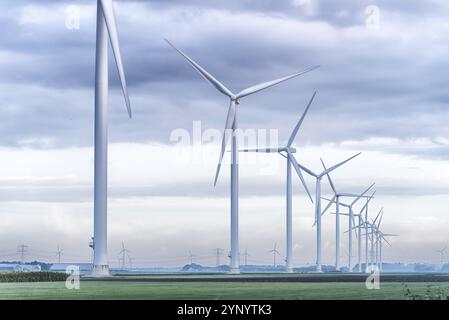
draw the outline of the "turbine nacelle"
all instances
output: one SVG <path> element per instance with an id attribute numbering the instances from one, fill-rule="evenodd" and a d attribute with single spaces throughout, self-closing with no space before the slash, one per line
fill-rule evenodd
<path id="1" fill-rule="evenodd" d="M 297 152 L 297 149 L 293 147 L 283 147 L 285 148 L 281 148 L 280 147 L 279 152 L 285 152 L 289 153 L 288 152 L 292 153 L 292 154 Z"/>

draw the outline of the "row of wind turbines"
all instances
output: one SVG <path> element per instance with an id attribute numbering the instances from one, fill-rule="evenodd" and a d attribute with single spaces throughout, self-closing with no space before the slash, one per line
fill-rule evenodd
<path id="1" fill-rule="evenodd" d="M 276 153 L 285 158 L 287 171 L 286 184 L 286 272 L 293 272 L 292 227 L 292 165 L 295 170 L 310 200 L 315 206 L 316 248 L 316 272 L 322 272 L 322 216 L 334 203 L 336 208 L 336 268 L 340 269 L 340 214 L 340 206 L 348 208 L 349 222 L 349 270 L 352 271 L 351 259 L 352 253 L 352 233 L 358 234 L 359 246 L 359 272 L 361 255 L 361 230 L 364 229 L 366 246 L 370 240 L 371 245 L 376 247 L 377 252 L 381 249 L 383 241 L 388 242 L 385 237 L 393 235 L 380 232 L 380 223 L 383 217 L 378 215 L 375 220 L 368 221 L 368 202 L 373 198 L 365 195 L 372 186 L 360 194 L 338 193 L 330 177 L 330 173 L 359 155 L 359 153 L 328 168 L 323 163 L 323 172 L 315 173 L 297 161 L 294 155 L 297 150 L 291 146 L 316 95 L 316 91 L 312 96 L 302 116 L 295 127 L 286 146 L 277 148 L 263 148 L 239 150 L 236 131 L 238 127 L 237 112 L 242 99 L 258 92 L 305 74 L 319 67 L 314 66 L 281 78 L 254 85 L 235 94 L 187 55 L 165 39 L 167 43 L 181 55 L 212 85 L 229 99 L 229 105 L 218 163 L 213 186 L 217 184 L 223 159 L 229 140 L 231 138 L 231 163 L 230 168 L 231 182 L 230 191 L 231 242 L 230 265 L 232 273 L 240 273 L 239 248 L 239 187 L 238 178 L 239 174 L 238 157 L 239 151 L 246 152 Z M 108 144 L 108 38 L 111 45 L 120 80 L 128 115 L 131 119 L 131 107 L 121 55 L 117 27 L 112 0 L 97 0 L 96 62 L 95 67 L 95 88 L 94 171 L 94 235 L 93 239 L 94 259 L 93 276 L 106 276 L 110 275 L 107 255 L 107 166 Z M 325 210 L 321 210 L 321 181 L 326 175 L 334 193 Z M 314 200 L 305 182 L 302 170 L 316 179 L 315 196 Z M 366 198 L 365 213 L 354 214 L 353 205 L 362 198 Z M 346 205 L 339 200 L 343 198 L 354 198 L 352 202 Z M 358 226 L 354 222 L 354 217 L 358 218 Z"/>
<path id="2" fill-rule="evenodd" d="M 335 203 L 336 209 L 336 269 L 340 271 L 340 206 L 348 208 L 349 224 L 349 255 L 348 270 L 352 273 L 352 236 L 354 231 L 358 238 L 358 255 L 359 259 L 358 268 L 361 273 L 362 227 L 365 232 L 366 254 L 365 271 L 369 271 L 369 261 L 375 261 L 376 265 L 380 265 L 382 245 L 384 241 L 388 244 L 387 236 L 398 236 L 384 233 L 379 229 L 383 215 L 380 211 L 375 220 L 368 221 L 368 204 L 374 194 L 369 197 L 365 194 L 375 185 L 373 184 L 361 194 L 345 193 L 338 193 L 330 177 L 330 173 L 359 155 L 358 153 L 343 161 L 327 168 L 322 159 L 323 171 L 319 173 L 314 172 L 298 162 L 295 157 L 296 149 L 292 145 L 317 93 L 314 92 L 303 113 L 290 136 L 286 146 L 282 147 L 268 147 L 238 150 L 237 140 L 237 107 L 240 103 L 239 99 L 296 77 L 318 68 L 319 66 L 310 67 L 300 72 L 278 79 L 253 86 L 238 93 L 234 94 L 196 62 L 166 39 L 166 42 L 180 54 L 209 82 L 219 91 L 225 95 L 231 100 L 225 125 L 220 155 L 215 177 L 214 185 L 216 185 L 229 138 L 232 137 L 231 150 L 231 263 L 231 273 L 240 273 L 238 234 L 238 152 L 276 153 L 286 159 L 286 260 L 286 272 L 293 272 L 292 227 L 292 165 L 295 170 L 311 202 L 314 201 L 303 176 L 302 170 L 316 179 L 315 196 L 315 225 L 317 229 L 316 250 L 316 272 L 322 272 L 322 235 L 321 216 Z M 326 175 L 334 194 L 333 199 L 328 199 L 328 206 L 322 211 L 321 206 L 321 180 Z M 367 202 L 359 214 L 354 215 L 353 206 L 362 198 L 367 198 Z M 355 199 L 349 204 L 340 202 L 341 197 L 351 198 Z M 358 226 L 355 226 L 354 216 L 358 218 Z M 369 255 L 373 256 L 375 247 L 375 257 L 370 259 Z M 277 249 L 272 250 L 275 257 Z M 367 249 L 371 242 L 371 250 Z M 365 215 L 361 215 L 364 209 Z"/>

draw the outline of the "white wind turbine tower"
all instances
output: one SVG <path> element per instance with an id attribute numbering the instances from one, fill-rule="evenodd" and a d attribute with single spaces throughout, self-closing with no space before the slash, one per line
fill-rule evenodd
<path id="1" fill-rule="evenodd" d="M 287 170 L 286 171 L 286 271 L 290 273 L 293 272 L 293 267 L 292 224 L 292 164 L 291 159 L 296 151 L 296 149 L 292 147 L 294 140 L 311 105 L 316 94 L 316 90 L 308 103 L 302 116 L 296 125 L 288 141 L 286 146 L 281 148 L 267 147 L 264 148 L 260 147 L 256 149 L 245 149 L 241 151 L 246 152 L 271 153 L 277 153 L 286 159 Z M 301 171 L 297 171 L 297 173 L 312 203 L 314 203 L 307 186 L 302 175 Z"/>
<path id="2" fill-rule="evenodd" d="M 361 264 L 362 258 L 362 232 L 361 234 L 362 229 L 362 225 L 364 222 L 364 220 L 362 216 L 362 213 L 359 213 L 354 216 L 358 218 L 358 224 L 356 234 L 357 239 L 358 243 L 357 252 L 358 252 L 357 257 L 358 255 L 358 272 L 362 273 L 362 262 Z"/>
<path id="3" fill-rule="evenodd" d="M 441 264 L 443 267 L 444 263 L 444 255 L 447 248 L 448 247 L 444 247 L 444 248 L 440 250 L 436 250 L 436 252 L 440 254 L 441 260 Z"/>
<path id="4" fill-rule="evenodd" d="M 340 199 L 344 197 L 356 198 L 360 195 L 352 193 L 338 192 L 331 178 L 330 174 L 327 174 L 328 181 L 334 194 L 334 195 L 322 213 L 323 214 L 330 208 L 333 203 L 335 203 L 336 209 L 336 234 L 335 232 L 336 240 L 336 260 L 335 267 L 337 271 L 341 268 L 340 261 L 341 235 L 340 237 Z M 326 170 L 326 166 L 323 160 L 321 160 L 324 169 Z"/>
<path id="5" fill-rule="evenodd" d="M 291 156 L 291 160 L 297 172 L 301 169 L 303 170 L 316 179 L 316 186 L 315 193 L 316 191 L 315 206 L 315 222 L 317 229 L 317 243 L 316 247 L 317 251 L 317 255 L 316 266 L 317 264 L 316 272 L 322 272 L 322 267 L 321 244 L 321 215 L 322 217 L 321 208 L 321 183 L 322 177 L 326 175 L 349 161 L 362 153 L 359 153 L 341 162 L 318 174 L 314 172 L 297 162 L 295 158 Z"/>
<path id="6" fill-rule="evenodd" d="M 375 252 L 375 259 L 374 259 L 376 267 L 379 269 L 379 228 L 383 215 L 383 208 L 382 208 L 375 220 L 372 221 L 372 228 L 374 244 Z M 379 221 L 376 225 L 377 218 L 379 218 L 380 217 Z"/>
<path id="7" fill-rule="evenodd" d="M 354 231 L 357 239 L 358 241 L 358 255 L 357 253 L 358 261 L 358 272 L 362 272 L 361 263 L 361 245 L 362 247 L 361 238 L 361 232 L 363 217 L 362 219 L 361 214 L 340 213 L 341 215 L 348 216 L 350 220 L 351 218 L 352 224 L 353 225 L 355 225 L 354 217 L 358 218 L 359 223 L 357 226 L 353 226 L 352 229 L 345 232 L 349 234 L 350 242 L 352 244 L 352 231 Z M 348 254 L 348 268 L 349 272 L 352 272 L 352 264 L 351 260 L 353 256 Z M 342 203 L 341 205 L 348 208 L 350 211 L 350 206 Z M 352 253 L 352 246 L 353 245 L 349 245 L 350 250 Z"/>
<path id="8" fill-rule="evenodd" d="M 380 238 L 382 238 L 387 241 L 384 235 L 380 230 L 380 224 L 382 220 L 383 214 L 383 208 L 381 208 L 381 209 L 374 220 L 370 223 L 371 233 L 371 242 L 372 260 L 372 264 L 375 265 L 378 270 L 382 269 L 379 267 L 380 255 L 381 247 L 380 249 L 381 242 Z M 376 221 L 379 219 L 379 222 Z M 397 236 L 395 235 L 390 235 L 393 236 Z"/>
<path id="9" fill-rule="evenodd" d="M 94 156 L 95 160 L 94 169 L 94 258 L 93 276 L 109 276 L 109 269 L 107 253 L 107 161 L 108 137 L 108 36 L 110 41 L 116 62 L 127 109 L 129 117 L 131 118 L 131 109 L 123 66 L 121 57 L 118 34 L 112 0 L 97 0 L 96 56 L 95 79 L 95 137 Z"/>
<path id="10" fill-rule="evenodd" d="M 196 70 L 219 91 L 230 99 L 230 104 L 228 111 L 219 159 L 215 176 L 214 185 L 216 185 L 229 137 L 232 136 L 231 163 L 231 253 L 231 273 L 240 273 L 238 231 L 238 210 L 239 206 L 238 201 L 238 141 L 236 134 L 236 130 L 238 126 L 237 115 L 237 107 L 240 103 L 240 99 L 273 86 L 318 68 L 319 66 L 310 67 L 300 72 L 281 78 L 271 81 L 255 85 L 243 90 L 236 94 L 232 92 L 197 63 L 189 57 L 183 52 L 177 48 L 166 39 L 164 40 L 187 60 L 192 66 Z"/>
<path id="11" fill-rule="evenodd" d="M 368 243 L 369 245 L 367 230 L 368 226 L 367 225 L 368 222 L 367 217 L 367 212 L 364 219 L 363 215 L 363 211 L 367 208 L 369 202 L 373 197 L 375 193 L 375 191 L 374 191 L 371 196 L 367 198 L 367 202 L 365 204 L 361 209 L 358 214 L 354 214 L 353 216 L 358 218 L 358 225 L 353 227 L 354 230 L 357 230 L 356 235 L 358 243 L 358 272 L 362 273 L 362 262 L 361 264 L 362 256 L 362 228 L 365 228 L 365 248 L 366 252 L 365 271 L 366 273 L 368 262 Z"/>
<path id="12" fill-rule="evenodd" d="M 365 230 L 365 273 L 369 273 L 369 233 L 368 228 L 369 230 L 368 211 L 368 207 L 369 203 L 374 196 L 376 192 L 375 190 L 370 197 L 366 199 L 366 202 L 360 211 L 359 214 L 363 214 L 363 210 L 365 212 L 365 216 L 363 226 Z"/>
<path id="13" fill-rule="evenodd" d="M 273 253 L 273 265 L 275 269 L 276 267 L 276 255 L 280 255 L 279 251 L 277 249 L 277 243 L 275 243 L 274 246 L 274 248 L 268 252 Z"/>
<path id="14" fill-rule="evenodd" d="M 352 259 L 353 249 L 352 251 L 353 244 L 353 240 L 352 236 L 353 232 L 353 226 L 355 226 L 353 206 L 363 197 L 365 197 L 365 195 L 374 185 L 374 183 L 371 185 L 364 191 L 360 194 L 358 196 L 357 194 L 355 199 L 349 204 L 344 204 L 346 203 L 339 202 L 339 205 L 348 208 L 349 214 L 348 213 L 349 218 L 348 237 L 348 247 L 349 253 L 348 266 L 349 272 L 352 272 Z M 330 206 L 329 204 L 331 204 L 336 201 L 336 197 L 335 195 L 333 199 L 329 199 L 323 198 L 324 199 L 328 201 L 329 201 L 329 203 L 325 209 L 326 210 L 323 210 L 322 214 L 324 214 Z M 359 252 L 361 247 L 361 243 L 359 241 Z M 360 254 L 359 257 L 360 259 Z"/>
<path id="15" fill-rule="evenodd" d="M 371 223 L 366 221 L 366 225 L 367 227 L 365 230 L 369 229 L 368 233 L 370 237 L 370 255 L 369 253 L 370 258 L 369 265 L 367 273 L 371 272 L 373 267 L 376 263 L 374 255 L 375 248 L 374 250 L 375 242 L 375 225 L 377 220 L 383 212 L 383 208 L 381 208 L 378 213 L 375 219 L 371 219 Z"/>
<path id="16" fill-rule="evenodd" d="M 400 235 L 395 234 L 391 234 L 382 232 L 380 229 L 381 222 L 383 217 L 383 212 L 382 214 L 379 221 L 377 225 L 374 224 L 375 228 L 376 238 L 376 259 L 378 266 L 380 272 L 383 268 L 382 249 L 383 240 L 384 241 L 391 247 L 391 245 L 387 239 L 385 238 L 389 236 L 395 237 Z"/>
<path id="17" fill-rule="evenodd" d="M 368 221 L 367 218 L 367 214 L 365 214 L 365 218 L 363 218 L 363 212 L 367 207 L 370 200 L 371 200 L 375 193 L 375 190 L 372 195 L 368 198 L 367 197 L 367 201 L 365 204 L 361 209 L 358 214 L 353 214 L 355 215 L 353 216 L 358 218 L 358 225 L 353 227 L 354 230 L 358 230 L 356 231 L 356 235 L 358 242 L 358 272 L 362 272 L 362 265 L 361 261 L 362 251 L 362 227 L 365 228 L 365 233 L 366 231 L 365 237 L 366 245 L 365 250 L 366 248 L 366 256 L 365 273 L 367 269 L 368 249 L 368 242 L 367 225 Z"/>
<path id="18" fill-rule="evenodd" d="M 349 230 L 344 233 L 348 233 L 349 239 L 349 250 L 351 253 L 351 255 L 348 254 L 348 270 L 349 272 L 353 272 L 352 263 L 352 258 L 356 256 L 352 256 L 352 233 L 354 230 L 357 240 L 358 238 L 358 264 L 359 272 L 361 272 L 361 237 L 359 232 L 361 228 L 355 224 L 354 218 L 357 217 L 359 218 L 359 225 L 360 223 L 360 214 L 351 214 L 350 211 L 351 210 L 350 205 L 348 205 L 341 203 L 341 205 L 348 208 L 349 212 L 350 213 L 339 213 L 342 215 L 347 216 L 351 220 L 349 224 L 354 226 Z"/>

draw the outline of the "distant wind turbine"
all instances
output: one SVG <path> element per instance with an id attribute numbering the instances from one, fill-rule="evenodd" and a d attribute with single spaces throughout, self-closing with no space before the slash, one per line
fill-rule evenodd
<path id="1" fill-rule="evenodd" d="M 344 204 L 346 203 L 339 202 L 339 205 L 348 208 L 349 223 L 348 234 L 349 234 L 348 239 L 349 244 L 348 248 L 349 252 L 348 266 L 349 272 L 352 272 L 352 259 L 351 259 L 353 252 L 352 247 L 353 249 L 353 237 L 352 239 L 353 231 L 353 226 L 355 226 L 354 213 L 353 208 L 356 203 L 375 185 L 373 184 L 372 184 L 365 190 L 360 194 L 356 195 L 355 199 L 349 204 Z M 329 202 L 328 206 L 325 209 L 322 214 L 330 207 L 329 204 L 332 204 L 333 201 L 336 201 L 336 197 L 332 198 L 334 199 L 329 199 L 323 198 Z M 360 252 L 359 259 L 362 257 L 360 256 L 361 244 L 359 240 L 359 254 Z M 360 264 L 359 267 L 360 269 Z"/>
<path id="2" fill-rule="evenodd" d="M 124 70 L 121 57 L 117 27 L 112 0 L 97 0 L 97 7 L 96 55 L 95 78 L 95 128 L 94 133 L 95 137 L 94 156 L 94 249 L 94 258 L 93 275 L 98 276 L 109 276 L 109 268 L 107 254 L 107 168 L 108 162 L 107 158 L 108 140 L 108 36 L 111 44 L 129 117 L 131 118 L 131 108 L 125 76 Z"/>
<path id="3" fill-rule="evenodd" d="M 344 197 L 352 198 L 356 198 L 359 196 L 358 194 L 341 192 L 337 191 L 336 187 L 331 178 L 329 172 L 327 175 L 328 181 L 334 194 L 331 200 L 325 208 L 322 213 L 323 214 L 328 210 L 333 203 L 335 203 L 336 211 L 336 225 L 335 223 L 336 231 L 335 235 L 336 237 L 336 255 L 335 253 L 336 258 L 335 267 L 337 271 L 341 268 L 340 259 L 341 238 L 340 233 L 340 199 Z M 324 169 L 327 169 L 325 164 L 323 160 L 321 160 Z"/>
<path id="4" fill-rule="evenodd" d="M 359 214 L 365 213 L 364 221 L 363 226 L 365 230 L 365 273 L 369 273 L 369 262 L 370 264 L 369 257 L 369 232 L 368 230 L 370 226 L 369 227 L 368 214 L 368 206 L 371 200 L 374 196 L 376 192 L 375 190 L 370 197 L 366 199 L 366 202 L 360 211 Z"/>
<path id="5" fill-rule="evenodd" d="M 444 263 L 444 258 L 445 252 L 447 248 L 448 247 L 444 247 L 444 248 L 440 250 L 436 250 L 436 252 L 438 252 L 440 254 L 441 258 L 441 265 L 445 264 Z"/>
<path id="6" fill-rule="evenodd" d="M 293 165 L 297 172 L 301 169 L 316 179 L 316 186 L 315 190 L 316 194 L 315 201 L 315 223 L 317 228 L 316 251 L 317 249 L 316 270 L 318 272 L 322 272 L 322 257 L 321 246 L 322 242 L 321 237 L 321 215 L 322 217 L 321 208 L 321 181 L 324 176 L 356 157 L 362 153 L 359 153 L 339 163 L 320 173 L 316 173 L 312 171 L 306 167 L 297 162 L 295 158 L 291 158 Z"/>
<path id="7" fill-rule="evenodd" d="M 296 149 L 292 147 L 295 138 L 313 101 L 316 94 L 316 91 L 315 91 L 302 115 L 291 134 L 286 146 L 281 148 L 267 147 L 263 148 L 261 147 L 254 149 L 242 149 L 243 152 L 273 153 L 277 153 L 286 159 L 287 168 L 286 173 L 286 272 L 293 272 L 293 260 L 292 231 L 292 162 L 293 154 L 296 153 Z M 311 196 L 302 174 L 300 170 L 297 173 L 311 201 L 313 202 L 312 196 Z"/>
<path id="8" fill-rule="evenodd" d="M 231 163 L 231 263 L 231 273 L 240 273 L 238 230 L 238 210 L 239 206 L 238 201 L 238 144 L 236 130 L 238 126 L 237 117 L 237 107 L 240 103 L 240 99 L 304 74 L 319 67 L 319 66 L 310 67 L 300 72 L 274 80 L 255 85 L 243 90 L 236 94 L 232 92 L 197 63 L 183 52 L 177 48 L 169 41 L 166 39 L 164 40 L 189 62 L 196 71 L 197 71 L 220 92 L 230 99 L 230 105 L 228 110 L 222 142 L 221 150 L 214 180 L 214 185 L 216 185 L 218 179 L 223 158 L 228 142 L 230 136 L 232 136 Z"/>
<path id="9" fill-rule="evenodd" d="M 274 248 L 268 252 L 273 253 L 273 265 L 275 269 L 276 267 L 276 255 L 280 255 L 279 251 L 277 249 L 277 243 L 275 243 L 274 246 Z"/>
<path id="10" fill-rule="evenodd" d="M 380 271 L 382 271 L 383 267 L 382 250 L 382 245 L 384 241 L 391 247 L 391 245 L 389 241 L 388 241 L 386 237 L 391 237 L 389 236 L 396 237 L 400 235 L 395 234 L 391 234 L 382 232 L 380 228 L 383 216 L 383 211 L 380 211 L 380 212 L 376 218 L 371 224 L 373 232 L 373 238 L 375 242 L 375 263 L 379 270 Z M 377 218 L 379 217 L 379 216 L 380 213 L 380 218 L 376 225 Z"/>
<path id="11" fill-rule="evenodd" d="M 128 254 L 132 252 L 130 251 L 129 250 L 125 248 L 124 242 L 122 242 L 122 248 L 120 252 L 119 251 L 119 255 L 122 255 L 121 262 L 122 260 L 122 269 L 125 269 L 126 255 L 130 255 Z"/>

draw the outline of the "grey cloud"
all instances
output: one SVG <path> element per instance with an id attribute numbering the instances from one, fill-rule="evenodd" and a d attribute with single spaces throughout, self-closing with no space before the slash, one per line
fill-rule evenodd
<path id="1" fill-rule="evenodd" d="M 365 139 L 373 136 L 407 138 L 433 137 L 447 134 L 446 124 L 449 116 L 445 107 L 449 99 L 442 88 L 448 81 L 447 73 L 442 72 L 449 64 L 447 48 L 441 45 L 445 39 L 413 39 L 411 33 L 417 22 L 408 20 L 408 15 L 429 15 L 437 18 L 441 15 L 435 8 L 445 9 L 444 1 L 435 1 L 431 7 L 419 1 L 375 1 L 391 24 L 396 25 L 401 34 L 388 36 L 381 33 L 370 38 L 348 36 L 351 26 L 364 28 L 357 13 L 370 2 L 312 1 L 317 8 L 314 15 L 292 13 L 292 1 L 235 1 L 224 3 L 205 1 L 171 2 L 157 1 L 120 1 L 121 8 L 139 5 L 140 11 L 163 17 L 164 24 L 139 19 L 134 21 L 127 10 L 117 12 L 122 43 L 122 50 L 135 116 L 131 121 L 127 120 L 117 81 L 115 67 L 111 61 L 110 138 L 113 142 L 131 141 L 136 142 L 158 141 L 167 143 L 170 131 L 177 127 L 190 128 L 192 120 L 203 120 L 205 127 L 222 128 L 228 101 L 212 88 L 175 52 L 164 43 L 162 37 L 167 36 L 233 90 L 237 91 L 248 86 L 293 72 L 310 65 L 322 64 L 320 69 L 290 82 L 245 99 L 239 111 L 241 127 L 280 128 L 280 138 L 285 141 L 312 92 L 317 88 L 319 93 L 297 142 L 315 144 L 353 139 Z M 94 22 L 84 17 L 81 31 L 69 31 L 60 23 L 20 25 L 17 20 L 23 6 L 32 1 L 18 1 L 1 6 L 8 9 L 1 23 L 5 31 L 0 36 L 3 52 L 7 54 L 1 64 L 0 82 L 5 86 L 0 111 L 5 123 L 0 130 L 0 144 L 20 147 L 25 140 L 35 147 L 91 146 L 93 117 Z M 321 23 L 324 34 L 308 34 L 297 25 L 293 31 L 282 24 L 296 21 L 310 23 Z M 207 28 L 211 8 L 219 11 L 223 21 Z M 433 25 L 435 35 L 444 31 L 437 21 Z M 267 19 L 267 26 L 254 23 L 257 19 Z M 340 11 L 350 12 L 340 16 L 341 24 L 334 16 Z M 246 20 L 230 20 L 243 13 Z M 400 36 L 412 37 L 410 41 L 400 42 Z M 411 26 L 410 31 L 400 28 L 406 22 Z M 67 1 L 76 4 L 92 3 L 85 1 Z M 53 141 L 49 145 L 41 142 L 49 138 Z M 50 6 L 60 2 L 42 1 Z"/>

